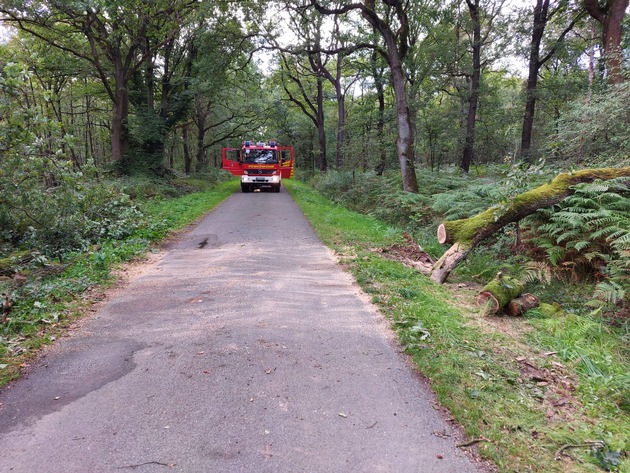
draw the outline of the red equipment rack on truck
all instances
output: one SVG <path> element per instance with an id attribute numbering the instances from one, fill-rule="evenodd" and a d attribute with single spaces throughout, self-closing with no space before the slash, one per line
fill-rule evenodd
<path id="1" fill-rule="evenodd" d="M 279 192 L 282 178 L 293 178 L 294 168 L 294 155 L 293 148 L 289 146 L 279 146 L 275 141 L 265 142 L 258 142 L 244 141 L 241 148 L 222 148 L 222 168 L 237 176 L 241 176 L 241 186 L 242 192 L 249 192 L 257 189 L 268 188 L 275 192 Z"/>

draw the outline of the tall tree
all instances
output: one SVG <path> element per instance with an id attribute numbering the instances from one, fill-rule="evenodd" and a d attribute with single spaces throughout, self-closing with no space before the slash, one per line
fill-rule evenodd
<path id="1" fill-rule="evenodd" d="M 607 0 L 603 1 L 595 0 L 584 0 L 584 6 L 589 15 L 602 25 L 602 41 L 610 84 L 617 84 L 623 82 L 624 78 L 622 72 L 622 53 L 621 48 L 623 25 L 623 20 L 630 0 Z"/>
<path id="2" fill-rule="evenodd" d="M 373 51 L 370 57 L 369 66 L 370 64 L 370 70 L 376 91 L 378 106 L 376 126 L 377 142 L 380 149 L 380 160 L 376 170 L 378 175 L 382 175 L 386 169 L 387 163 L 387 155 L 385 147 L 383 145 L 383 140 L 385 120 L 385 81 L 384 76 L 386 71 L 386 67 L 378 63 L 378 57 L 376 51 Z"/>
<path id="3" fill-rule="evenodd" d="M 464 32 L 467 33 L 471 58 L 469 69 L 462 71 L 467 83 L 467 89 L 464 97 L 467 108 L 465 123 L 464 146 L 460 166 L 464 172 L 468 172 L 473 161 L 475 152 L 476 129 L 481 90 L 482 71 L 501 54 L 500 50 L 504 40 L 504 29 L 500 23 L 503 18 L 501 12 L 506 0 L 465 0 L 470 19 L 469 28 L 464 21 Z M 455 37 L 460 37 L 458 32 Z"/>
<path id="4" fill-rule="evenodd" d="M 384 8 L 384 14 L 378 14 L 376 0 L 365 0 L 361 3 L 352 3 L 336 8 L 329 8 L 320 4 L 315 0 L 311 0 L 311 4 L 322 14 L 333 15 L 343 15 L 353 11 L 359 11 L 362 16 L 382 38 L 385 44 L 384 48 L 377 45 L 368 45 L 383 56 L 389 65 L 392 85 L 396 102 L 398 136 L 396 141 L 399 163 L 402 175 L 403 189 L 409 192 L 418 192 L 417 178 L 415 172 L 414 145 L 415 134 L 410 115 L 406 94 L 406 78 L 403 63 L 409 49 L 408 39 L 409 31 L 409 18 L 408 14 L 409 2 L 402 0 L 382 0 L 378 3 Z M 397 22 L 397 29 L 394 25 L 394 18 Z"/>
<path id="5" fill-rule="evenodd" d="M 572 9 L 569 0 L 562 0 L 550 8 L 551 0 L 538 0 L 533 10 L 533 21 L 531 31 L 531 40 L 529 49 L 528 76 L 526 88 L 526 104 L 521 136 L 521 142 L 518 154 L 523 158 L 529 159 L 532 142 L 533 130 L 537 97 L 537 89 L 541 67 L 551 59 L 566 36 L 583 16 L 582 12 Z M 557 16 L 563 18 L 565 24 L 556 38 L 551 40 L 547 52 L 541 51 L 546 28 L 550 21 Z"/>
<path id="6" fill-rule="evenodd" d="M 194 0 L 155 0 L 151 2 L 132 0 L 121 2 L 114 0 L 101 0 L 87 7 L 82 2 L 69 2 L 62 0 L 36 0 L 25 3 L 20 0 L 4 0 L 0 5 L 3 20 L 65 52 L 72 54 L 88 62 L 102 82 L 113 105 L 111 132 L 112 160 L 120 161 L 129 149 L 129 83 L 135 73 L 146 66 L 147 57 L 152 55 L 172 38 L 172 31 L 182 27 L 186 23 L 185 16 L 199 4 Z M 147 38 L 152 38 L 150 44 L 146 44 Z"/>
<path id="7" fill-rule="evenodd" d="M 320 153 L 320 171 L 327 171 L 328 166 L 327 157 L 327 144 L 325 128 L 324 95 L 324 70 L 327 70 L 326 65 L 328 61 L 328 57 L 325 58 L 321 51 L 322 31 L 322 21 L 320 17 L 316 22 L 316 26 L 314 32 L 313 45 L 315 52 L 310 52 L 307 56 L 311 71 L 315 74 L 316 92 L 315 98 L 316 102 L 316 120 Z"/>
<path id="8" fill-rule="evenodd" d="M 317 130 L 318 152 L 318 166 L 320 171 L 326 171 L 328 166 L 326 154 L 327 145 L 326 141 L 323 93 L 323 77 L 319 74 L 318 63 L 323 67 L 322 54 L 319 50 L 315 53 L 309 53 L 308 68 L 303 62 L 301 57 L 284 52 L 280 52 L 282 86 L 289 100 L 299 108 L 302 112 L 313 124 Z M 311 77 L 315 75 L 315 85 L 309 84 Z M 314 86 L 315 92 L 311 91 Z"/>
<path id="9" fill-rule="evenodd" d="M 334 74 L 320 61 L 318 64 L 320 72 L 334 87 L 337 104 L 337 136 L 335 165 L 337 169 L 342 169 L 344 161 L 344 153 L 346 112 L 346 96 L 349 88 L 355 83 L 357 76 L 350 80 L 346 81 L 345 86 L 343 81 L 344 75 L 344 65 L 347 59 L 356 48 L 348 47 L 346 43 L 346 39 L 342 37 L 340 29 L 339 19 L 336 15 L 334 19 L 334 24 L 331 36 L 331 49 L 336 50 L 336 59 L 334 63 Z"/>
<path id="10" fill-rule="evenodd" d="M 187 134 L 191 126 L 196 132 L 195 171 L 202 172 L 208 165 L 208 150 L 224 141 L 251 137 L 256 130 L 264 126 L 266 121 L 265 98 L 260 96 L 261 84 L 261 75 L 251 60 L 255 48 L 248 32 L 242 30 L 241 23 L 236 12 L 230 11 L 223 12 L 210 5 L 212 19 L 200 17 L 195 26 L 187 57 L 186 77 L 183 83 L 188 84 L 186 92 L 192 99 L 192 103 L 190 120 L 183 129 Z M 190 173 L 191 156 L 190 149 L 183 148 L 190 161 L 185 161 L 185 172 Z"/>
<path id="11" fill-rule="evenodd" d="M 324 17 L 314 12 L 287 2 L 287 6 L 291 11 L 290 20 L 291 30 L 295 36 L 295 45 L 289 48 L 280 47 L 276 38 L 270 38 L 280 60 L 282 85 L 287 96 L 314 125 L 317 133 L 318 153 L 318 167 L 320 171 L 324 172 L 328 169 L 327 146 L 324 88 L 326 81 L 332 78 L 328 68 L 330 57 L 323 52 L 323 30 Z"/>
<path id="12" fill-rule="evenodd" d="M 480 6 L 480 0 L 466 0 L 471 20 L 472 28 L 472 73 L 470 79 L 470 88 L 468 100 L 468 110 L 466 124 L 466 130 L 465 141 L 461 165 L 462 170 L 467 173 L 473 160 L 475 139 L 475 129 L 481 81 L 481 48 L 482 44 L 481 31 Z"/>

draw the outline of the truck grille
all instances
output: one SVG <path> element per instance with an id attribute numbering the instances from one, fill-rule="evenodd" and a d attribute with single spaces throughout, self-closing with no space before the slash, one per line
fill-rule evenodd
<path id="1" fill-rule="evenodd" d="M 273 171 L 274 170 L 266 169 L 249 169 L 247 170 L 249 175 L 272 175 Z"/>

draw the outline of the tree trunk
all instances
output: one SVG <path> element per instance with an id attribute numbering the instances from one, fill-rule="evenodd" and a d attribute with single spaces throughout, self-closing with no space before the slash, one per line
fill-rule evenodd
<path id="1" fill-rule="evenodd" d="M 473 43 L 472 47 L 473 55 L 473 70 L 470 89 L 469 104 L 466 123 L 466 134 L 465 143 L 461 165 L 462 170 L 468 173 L 474 157 L 475 130 L 481 75 L 481 25 L 479 15 L 479 0 L 475 0 L 473 4 L 470 0 L 466 0 L 469 10 L 473 25 Z"/>
<path id="2" fill-rule="evenodd" d="M 120 161 L 127 153 L 129 149 L 128 123 L 129 107 L 129 92 L 125 82 L 120 82 L 116 79 L 116 87 L 115 100 L 113 106 L 113 113 L 111 134 L 112 156 L 112 161 Z"/>
<path id="3" fill-rule="evenodd" d="M 118 162 L 123 159 L 129 150 L 128 118 L 130 101 L 127 74 L 130 70 L 123 59 L 120 48 L 113 47 L 108 50 L 113 66 L 114 90 L 106 86 L 113 104 L 113 115 L 111 129 L 112 161 Z M 99 68 L 99 74 L 104 84 L 108 83 L 106 72 Z M 93 44 L 94 38 L 87 37 L 91 44 Z"/>
<path id="4" fill-rule="evenodd" d="M 414 131 L 411 124 L 410 116 L 405 93 L 405 77 L 402 64 L 396 54 L 391 67 L 392 80 L 396 102 L 397 114 L 398 136 L 396 142 L 400 168 L 402 175 L 404 191 L 417 193 L 418 189 L 417 178 L 415 173 L 414 154 Z"/>
<path id="5" fill-rule="evenodd" d="M 445 282 L 450 274 L 466 257 L 471 250 L 468 246 L 455 243 L 449 248 L 435 264 L 429 278 L 441 284 Z"/>
<path id="6" fill-rule="evenodd" d="M 629 4 L 629 0 L 607 0 L 604 6 L 600 6 L 599 0 L 584 0 L 584 5 L 587 12 L 597 21 L 602 25 L 602 43 L 604 50 L 609 82 L 613 84 L 623 83 L 624 79 L 622 68 L 622 52 L 621 48 L 623 24 L 624 15 Z"/>
<path id="7" fill-rule="evenodd" d="M 376 52 L 374 52 L 371 58 L 372 70 L 372 74 L 374 79 L 378 103 L 378 110 L 376 127 L 377 135 L 377 143 L 380 150 L 380 161 L 377 170 L 377 175 L 381 175 L 384 173 L 387 163 L 387 155 L 385 147 L 383 145 L 384 119 L 385 105 L 384 87 L 382 77 L 383 76 L 382 69 L 379 71 L 377 67 L 376 58 Z"/>
<path id="8" fill-rule="evenodd" d="M 345 137 L 345 96 L 341 94 L 338 98 L 338 128 L 337 133 L 336 156 L 336 167 L 339 171 L 343 168 L 344 162 L 344 157 L 343 152 Z"/>
<path id="9" fill-rule="evenodd" d="M 325 122 L 323 98 L 323 80 L 321 76 L 317 76 L 317 126 L 319 150 L 319 170 L 323 172 L 327 171 L 328 164 L 327 161 L 327 148 L 325 128 Z"/>
<path id="10" fill-rule="evenodd" d="M 624 15 L 629 3 L 628 0 L 623 0 L 615 2 L 606 16 L 607 20 L 603 27 L 603 37 L 610 80 L 611 84 L 618 84 L 624 82 L 624 77 L 622 72 L 623 54 L 621 47 L 622 37 L 622 28 Z"/>
<path id="11" fill-rule="evenodd" d="M 337 59 L 335 76 L 333 76 L 323 63 L 319 55 L 316 63 L 318 71 L 332 84 L 335 89 L 337 104 L 338 120 L 337 131 L 335 166 L 338 171 L 343 167 L 344 163 L 343 151 L 345 139 L 345 122 L 346 118 L 345 103 L 345 93 L 342 84 L 343 71 L 342 70 L 344 56 L 341 52 L 337 54 Z"/>
<path id="12" fill-rule="evenodd" d="M 549 9 L 550 0 L 538 0 L 534 9 L 529 61 L 527 88 L 526 93 L 526 106 L 521 137 L 521 144 L 517 155 L 527 160 L 532 160 L 531 148 L 533 139 L 533 128 L 535 117 L 535 111 L 537 99 L 537 84 L 541 67 L 554 56 L 560 44 L 583 16 L 582 12 L 573 15 L 571 20 L 560 33 L 547 53 L 541 56 L 541 47 L 546 27 L 552 17 L 562 9 L 568 9 L 568 4 L 560 2 L 550 13 Z"/>
<path id="13" fill-rule="evenodd" d="M 342 89 L 341 82 L 341 66 L 339 63 L 337 72 L 337 80 L 335 86 L 337 100 L 338 116 L 337 138 L 336 149 L 336 160 L 335 165 L 337 170 L 343 169 L 344 159 L 343 152 L 345 137 L 345 121 L 346 117 L 345 106 L 345 95 Z M 340 64 L 341 62 L 341 58 L 337 58 Z"/>
<path id="14" fill-rule="evenodd" d="M 466 257 L 470 250 L 486 238 L 494 234 L 504 226 L 510 223 L 518 221 L 542 208 L 546 208 L 558 203 L 573 193 L 572 186 L 580 183 L 591 182 L 598 179 L 605 180 L 626 176 L 630 178 L 630 167 L 623 168 L 611 168 L 591 169 L 561 174 L 548 183 L 514 197 L 511 202 L 505 202 L 500 205 L 494 206 L 479 214 L 467 219 L 441 222 L 437 230 L 437 236 L 440 243 L 451 243 L 454 245 L 437 261 L 430 278 L 440 283 L 444 283 L 454 268 Z"/>
<path id="15" fill-rule="evenodd" d="M 196 122 L 197 130 L 197 145 L 196 160 L 195 169 L 197 173 L 202 172 L 205 162 L 205 147 L 204 147 L 206 128 L 206 118 L 203 112 L 198 114 Z"/>
<path id="16" fill-rule="evenodd" d="M 404 75 L 401 67 L 395 71 L 392 71 L 393 82 L 395 83 L 397 110 L 398 135 L 396 143 L 398 155 L 403 181 L 403 191 L 418 193 L 417 177 L 415 173 L 414 154 L 414 133 L 411 125 L 409 111 L 407 106 L 404 88 Z"/>
<path id="17" fill-rule="evenodd" d="M 538 0 L 534 10 L 534 16 L 530 49 L 528 75 L 526 90 L 526 105 L 522 128 L 521 143 L 520 149 L 518 155 L 527 159 L 529 158 L 532 141 L 536 102 L 538 76 L 541 65 L 540 62 L 540 48 L 548 17 L 548 9 L 550 0 Z"/>
<path id="18" fill-rule="evenodd" d="M 401 44 L 399 45 L 393 31 L 375 16 L 375 8 L 374 1 L 365 0 L 365 4 L 369 10 L 362 11 L 364 17 L 382 36 L 385 41 L 387 52 L 387 60 L 390 67 L 392 85 L 396 103 L 396 108 L 398 135 L 396 142 L 398 158 L 401 171 L 404 191 L 418 193 L 418 187 L 414 160 L 414 130 L 412 126 L 406 95 L 406 78 L 402 62 L 408 47 L 405 38 L 401 38 Z M 403 9 L 399 8 L 396 13 L 401 24 L 399 31 L 405 30 L 408 26 L 408 18 Z"/>
<path id="19" fill-rule="evenodd" d="M 184 169 L 186 176 L 190 175 L 192 159 L 190 151 L 190 146 L 188 140 L 188 126 L 187 124 L 183 126 L 182 131 L 183 157 L 184 155 Z"/>

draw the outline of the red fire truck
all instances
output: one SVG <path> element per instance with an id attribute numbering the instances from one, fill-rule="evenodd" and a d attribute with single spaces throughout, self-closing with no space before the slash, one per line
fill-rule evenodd
<path id="1" fill-rule="evenodd" d="M 293 177 L 294 169 L 294 155 L 293 148 L 289 146 L 280 146 L 275 141 L 265 142 L 258 142 L 244 141 L 240 149 L 234 148 L 223 148 L 222 155 L 222 167 L 234 175 L 241 177 L 241 186 L 242 192 L 249 192 L 259 189 L 267 188 L 279 193 L 282 179 Z"/>

